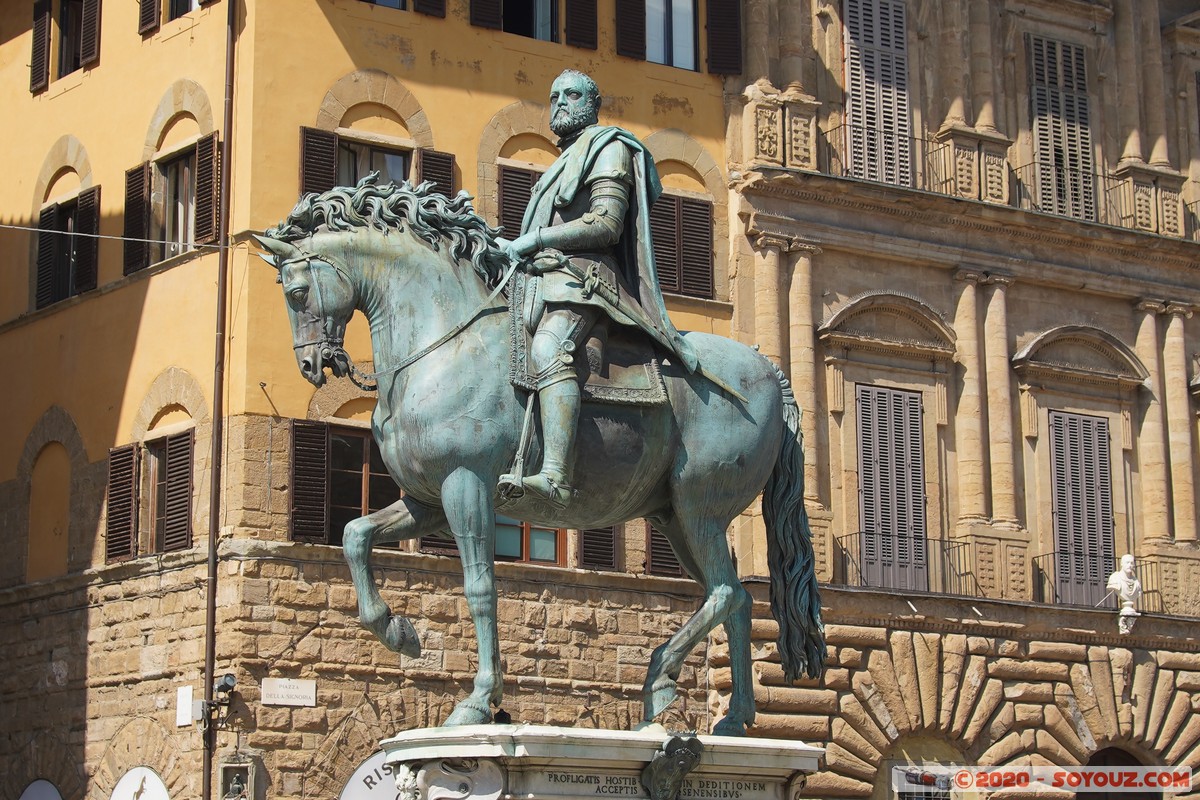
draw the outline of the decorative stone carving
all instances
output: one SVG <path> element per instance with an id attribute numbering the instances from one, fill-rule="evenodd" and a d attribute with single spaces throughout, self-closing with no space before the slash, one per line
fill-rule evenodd
<path id="1" fill-rule="evenodd" d="M 1133 181 L 1133 223 L 1136 228 L 1149 231 L 1154 231 L 1154 215 L 1153 184 L 1139 181 Z"/>
<path id="2" fill-rule="evenodd" d="M 1008 203 L 1008 189 L 1006 153 L 1011 141 L 995 132 L 981 131 L 961 125 L 953 125 L 942 129 L 934 138 L 945 147 L 940 164 L 935 161 L 935 169 L 942 174 L 935 176 L 944 184 L 941 190 L 948 194 L 970 199 L 979 199 L 1000 204 Z"/>
<path id="3" fill-rule="evenodd" d="M 1131 161 L 1118 166 L 1112 176 L 1124 182 L 1123 195 L 1130 204 L 1130 208 L 1124 210 L 1123 219 L 1113 221 L 1133 228 L 1177 237 L 1183 235 L 1181 197 L 1181 192 L 1185 176 L 1171 168 L 1151 165 Z"/>
<path id="4" fill-rule="evenodd" d="M 416 773 L 417 797 L 427 800 L 498 800 L 504 789 L 504 776 L 500 768 L 494 761 L 477 758 L 445 758 L 425 763 Z M 401 777 L 397 776 L 397 789 L 401 789 Z"/>
<path id="5" fill-rule="evenodd" d="M 642 771 L 641 780 L 652 800 L 677 800 L 683 780 L 698 764 L 704 748 L 695 736 L 672 736 Z"/>
<path id="6" fill-rule="evenodd" d="M 771 105 L 760 105 L 755 110 L 755 160 L 778 164 L 782 162 L 780 155 L 780 149 L 781 109 Z"/>
<path id="7" fill-rule="evenodd" d="M 1121 634 L 1131 634 L 1137 619 L 1140 615 L 1136 608 L 1142 594 L 1142 585 L 1136 574 L 1134 556 L 1126 553 L 1121 560 L 1121 568 L 1111 574 L 1108 580 L 1107 587 L 1111 593 L 1115 593 L 1121 605 L 1118 614 L 1118 627 Z"/>

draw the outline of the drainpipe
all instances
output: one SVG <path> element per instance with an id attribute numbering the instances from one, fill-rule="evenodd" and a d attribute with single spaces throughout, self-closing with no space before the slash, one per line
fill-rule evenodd
<path id="1" fill-rule="evenodd" d="M 233 108 L 237 0 L 227 0 L 227 18 L 224 105 L 222 132 L 218 235 L 218 262 L 212 414 L 209 520 L 207 560 L 204 683 L 204 703 L 202 800 L 213 800 L 212 782 L 217 731 L 212 716 L 215 674 L 217 587 L 221 500 L 225 365 L 225 354 L 227 339 L 227 286 L 229 282 L 229 217 L 231 186 L 231 160 L 233 132 Z"/>

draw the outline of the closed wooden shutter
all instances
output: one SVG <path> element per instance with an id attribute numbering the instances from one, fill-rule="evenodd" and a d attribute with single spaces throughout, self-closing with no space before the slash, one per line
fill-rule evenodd
<path id="1" fill-rule="evenodd" d="M 646 52 L 646 13 L 645 0 L 616 0 L 615 36 L 616 40 L 616 51 L 618 55 L 644 60 Z"/>
<path id="2" fill-rule="evenodd" d="M 442 152 L 429 149 L 420 149 L 416 151 L 418 183 L 431 180 L 435 185 L 434 190 L 448 197 L 453 197 L 457 191 L 454 173 L 455 169 L 455 156 L 451 153 Z"/>
<path id="3" fill-rule="evenodd" d="M 865 585 L 888 588 L 928 590 L 926 507 L 921 398 L 919 394 L 883 387 L 859 385 L 856 392 L 857 404 L 861 543 L 860 548 L 860 566 Z"/>
<path id="4" fill-rule="evenodd" d="M 97 286 L 98 239 L 100 187 L 96 186 L 80 192 L 77 202 L 76 229 L 77 236 L 75 240 L 74 291 L 79 294 L 93 289 Z"/>
<path id="5" fill-rule="evenodd" d="M 580 566 L 585 569 L 602 570 L 615 570 L 617 566 L 616 552 L 618 535 L 616 525 L 605 528 L 584 529 L 580 531 Z"/>
<path id="6" fill-rule="evenodd" d="M 1066 603 L 1092 606 L 1105 596 L 1107 577 L 1115 568 L 1115 556 L 1110 441 L 1107 419 L 1050 410 L 1052 523 L 1055 546 L 1055 580 L 1058 601 Z"/>
<path id="7" fill-rule="evenodd" d="M 151 175 L 152 165 L 147 162 L 126 172 L 126 185 L 124 219 L 124 274 L 128 275 L 149 265 L 150 247 L 147 241 L 149 234 Z"/>
<path id="8" fill-rule="evenodd" d="M 164 523 L 161 552 L 170 552 L 188 549 L 192 546 L 192 491 L 194 431 L 190 430 L 167 437 L 165 445 L 165 464 L 160 464 L 158 468 L 164 470 L 165 494 Z"/>
<path id="9" fill-rule="evenodd" d="M 81 66 L 88 67 L 95 65 L 99 61 L 100 44 L 101 0 L 83 0 L 81 28 Z"/>
<path id="10" fill-rule="evenodd" d="M 679 289 L 682 294 L 693 297 L 712 299 L 713 295 L 713 208 L 710 202 L 689 198 L 680 198 L 679 210 L 680 216 L 680 251 L 679 268 L 680 282 Z"/>
<path id="11" fill-rule="evenodd" d="M 291 420 L 291 441 L 292 451 L 290 485 L 290 534 L 293 541 L 324 543 L 328 540 L 328 427 L 325 423 L 301 420 Z"/>
<path id="12" fill-rule="evenodd" d="M 1091 220 L 1096 218 L 1094 167 L 1084 51 L 1080 46 L 1029 35 L 1026 40 L 1029 63 L 1030 94 L 1038 209 L 1044 212 Z"/>
<path id="13" fill-rule="evenodd" d="M 535 171 L 505 166 L 500 166 L 498 170 L 498 186 L 499 224 L 504 228 L 504 236 L 511 240 L 521 234 L 523 217 L 531 197 L 532 187 L 539 176 Z"/>
<path id="14" fill-rule="evenodd" d="M 595 50 L 597 46 L 597 29 L 598 25 L 597 10 L 597 0 L 566 0 L 565 31 L 565 41 L 567 45 Z"/>
<path id="15" fill-rule="evenodd" d="M 913 186 L 913 161 L 908 80 L 905 3 L 901 0 L 845 0 L 846 143 L 849 156 L 848 173 L 855 177 L 901 186 Z"/>
<path id="16" fill-rule="evenodd" d="M 35 299 L 35 308 L 39 309 L 50 305 L 56 301 L 55 282 L 56 249 L 59 245 L 61 235 L 58 231 L 58 205 L 52 205 L 42 210 L 39 215 L 37 245 Z"/>
<path id="17" fill-rule="evenodd" d="M 198 244 L 209 244 L 216 241 L 219 233 L 220 201 L 220 144 L 217 132 L 213 133 L 198 142 L 196 146 L 196 170 L 195 239 Z"/>
<path id="18" fill-rule="evenodd" d="M 157 31 L 159 27 L 160 15 L 160 7 L 163 0 L 139 0 L 138 33 L 144 35 Z"/>
<path id="19" fill-rule="evenodd" d="M 675 577 L 684 575 L 684 571 L 677 558 L 666 535 L 651 525 L 648 532 L 647 543 L 647 572 L 653 575 Z"/>
<path id="20" fill-rule="evenodd" d="M 662 194 L 651 208 L 649 215 L 655 264 L 660 286 L 663 292 L 677 293 L 681 292 L 681 255 L 682 247 L 680 239 L 680 198 L 672 195 Z"/>
<path id="21" fill-rule="evenodd" d="M 446 5 L 445 0 L 414 0 L 413 8 L 416 12 L 437 17 L 444 18 L 446 14 Z"/>
<path id="22" fill-rule="evenodd" d="M 338 136 L 333 132 L 312 128 L 303 127 L 301 131 L 301 149 L 300 190 L 302 194 L 327 192 L 337 184 Z"/>
<path id="23" fill-rule="evenodd" d="M 133 444 L 109 450 L 105 537 L 105 557 L 107 562 L 119 561 L 133 557 L 136 553 L 138 505 L 137 499 L 139 448 Z"/>
<path id="24" fill-rule="evenodd" d="M 49 85 L 52 15 L 52 0 L 37 0 L 33 6 L 32 41 L 30 90 L 34 93 L 44 90 Z"/>
<path id="25" fill-rule="evenodd" d="M 503 18 L 501 0 L 470 0 L 470 23 L 475 26 L 496 29 L 501 29 L 503 22 Z"/>
<path id="26" fill-rule="evenodd" d="M 709 73 L 733 75 L 742 73 L 741 0 L 707 0 L 707 58 Z"/>

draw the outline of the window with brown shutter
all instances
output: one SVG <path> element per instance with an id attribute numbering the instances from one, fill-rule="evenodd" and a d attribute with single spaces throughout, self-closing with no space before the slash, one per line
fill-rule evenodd
<path id="1" fill-rule="evenodd" d="M 1105 598 L 1108 577 L 1115 569 L 1115 552 L 1110 433 L 1107 419 L 1052 410 L 1049 414 L 1052 523 L 1055 552 L 1054 564 L 1056 596 L 1059 602 L 1078 605 L 1096 606 Z"/>
<path id="2" fill-rule="evenodd" d="M 146 35 L 157 31 L 159 27 L 160 17 L 160 8 L 162 0 L 139 0 L 138 33 L 142 35 Z"/>
<path id="3" fill-rule="evenodd" d="M 88 67 L 95 65 L 99 61 L 100 45 L 101 0 L 83 0 L 81 31 L 81 45 L 80 56 L 81 66 Z"/>
<path id="4" fill-rule="evenodd" d="M 437 151 L 430 149 L 420 149 L 416 151 L 417 177 L 416 182 L 433 181 L 436 191 L 448 197 L 453 197 L 457 192 L 457 186 L 455 178 L 455 154 Z"/>
<path id="5" fill-rule="evenodd" d="M 324 423 L 293 419 L 291 425 L 290 515 L 290 538 L 295 541 L 326 543 L 328 533 L 328 426 Z"/>
<path id="6" fill-rule="evenodd" d="M 152 181 L 152 166 L 148 161 L 126 172 L 126 184 L 124 218 L 124 274 L 128 275 L 149 266 L 150 248 L 148 238 L 150 223 L 150 193 Z"/>
<path id="7" fill-rule="evenodd" d="M 215 242 L 219 236 L 220 190 L 220 166 L 221 148 L 217 133 L 213 133 L 197 142 L 196 148 L 195 197 L 195 242 L 199 244 L 209 244 Z"/>
<path id="8" fill-rule="evenodd" d="M 565 0 L 565 41 L 567 45 L 594 50 L 597 49 L 597 31 L 598 25 L 597 0 Z"/>
<path id="9" fill-rule="evenodd" d="M 559 41 L 558 0 L 470 0 L 470 21 L 473 25 L 546 41 Z"/>
<path id="10" fill-rule="evenodd" d="M 336 185 L 338 162 L 338 137 L 336 133 L 319 129 L 305 127 L 301 129 L 300 194 L 327 192 Z"/>
<path id="11" fill-rule="evenodd" d="M 470 7 L 469 14 L 470 24 L 475 26 L 494 29 L 501 29 L 503 22 L 503 17 L 501 0 L 470 0 Z"/>
<path id="12" fill-rule="evenodd" d="M 52 19 L 52 0 L 36 0 L 33 6 L 32 41 L 30 87 L 31 92 L 36 93 L 45 89 L 49 86 Z"/>
<path id="13" fill-rule="evenodd" d="M 707 0 L 706 24 L 707 42 L 707 64 L 709 73 L 728 75 L 740 74 L 742 70 L 742 55 L 741 0 Z"/>
<path id="14" fill-rule="evenodd" d="M 441 18 L 446 17 L 446 5 L 445 0 L 414 0 L 413 8 L 416 12 Z"/>
<path id="15" fill-rule="evenodd" d="M 684 571 L 666 535 L 653 526 L 650 526 L 647 536 L 647 557 L 646 570 L 648 574 L 660 576 L 675 577 L 684 577 Z"/>
<path id="16" fill-rule="evenodd" d="M 148 503 L 152 552 L 164 553 L 188 549 L 192 546 L 192 486 L 194 431 L 188 430 L 183 432 L 147 442 L 143 446 L 146 465 Z"/>
<path id="17" fill-rule="evenodd" d="M 661 289 L 665 292 L 712 300 L 714 294 L 713 263 L 713 206 L 709 201 L 663 193 L 649 211 L 656 268 Z"/>
<path id="18" fill-rule="evenodd" d="M 35 307 L 40 309 L 96 287 L 96 262 L 98 247 L 99 187 L 82 190 L 75 199 L 47 206 L 39 214 L 35 285 Z"/>
<path id="19" fill-rule="evenodd" d="M 611 571 L 617 569 L 617 557 L 618 525 L 604 528 L 585 529 L 580 531 L 580 540 L 579 555 L 580 567 L 586 569 Z"/>
<path id="20" fill-rule="evenodd" d="M 521 233 L 524 214 L 531 198 L 532 187 L 540 175 L 536 171 L 501 165 L 498 169 L 498 203 L 499 207 L 498 220 L 504 231 L 504 237 L 510 240 L 514 239 Z"/>
<path id="21" fill-rule="evenodd" d="M 646 56 L 646 0 L 616 0 L 615 27 L 616 51 L 618 55 L 644 60 Z"/>
<path id="22" fill-rule="evenodd" d="M 108 478 L 106 503 L 105 556 L 107 562 L 121 561 L 133 557 L 136 553 L 138 510 L 137 496 L 138 476 L 138 445 L 131 444 L 110 450 L 108 462 Z"/>

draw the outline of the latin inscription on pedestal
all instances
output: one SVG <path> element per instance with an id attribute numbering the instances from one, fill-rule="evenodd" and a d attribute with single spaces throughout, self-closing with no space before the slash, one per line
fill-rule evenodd
<path id="1" fill-rule="evenodd" d="M 523 772 L 518 774 L 511 770 L 509 793 L 514 796 L 539 796 L 552 795 L 576 797 L 622 797 L 647 799 L 649 795 L 641 782 L 640 774 L 635 772 L 610 773 L 549 770 L 543 772 Z M 678 800 L 784 800 L 784 787 L 777 781 L 750 780 L 715 777 L 684 778 Z"/>

